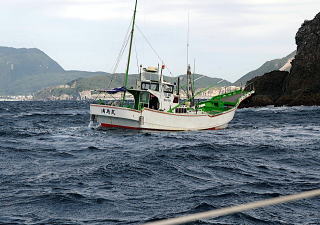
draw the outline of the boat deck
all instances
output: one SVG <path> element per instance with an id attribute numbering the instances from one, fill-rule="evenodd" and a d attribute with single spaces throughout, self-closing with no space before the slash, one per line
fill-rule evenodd
<path id="1" fill-rule="evenodd" d="M 243 95 L 243 93 L 240 93 L 235 95 L 229 96 L 228 96 L 221 98 L 222 101 L 227 102 L 237 102 L 239 98 L 241 98 Z"/>

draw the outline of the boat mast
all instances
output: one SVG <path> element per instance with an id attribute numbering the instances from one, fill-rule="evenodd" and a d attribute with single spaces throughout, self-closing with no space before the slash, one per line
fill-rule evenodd
<path id="1" fill-rule="evenodd" d="M 128 78 L 130 65 L 131 55 L 132 49 L 133 39 L 135 24 L 136 15 L 137 5 L 137 0 L 135 2 L 135 7 L 133 16 L 132 29 L 131 28 L 130 42 L 129 49 L 128 58 L 126 70 L 124 82 L 124 87 L 127 88 L 128 82 Z M 125 97 L 126 93 L 125 91 L 123 94 L 122 104 L 125 100 Z"/>

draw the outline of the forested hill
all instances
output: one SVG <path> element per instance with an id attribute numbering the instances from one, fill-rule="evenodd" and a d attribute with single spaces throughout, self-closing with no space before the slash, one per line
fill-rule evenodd
<path id="1" fill-rule="evenodd" d="M 123 86 L 124 74 L 106 74 L 87 78 L 80 78 L 67 83 L 66 85 L 47 88 L 35 93 L 35 99 L 41 100 L 42 99 L 52 99 L 53 97 L 57 97 L 67 95 L 74 99 L 77 99 L 81 91 L 89 90 L 110 89 L 115 87 L 119 87 Z M 220 78 L 213 78 L 203 75 L 195 74 L 195 88 L 198 89 L 200 88 L 228 86 L 233 85 L 228 81 L 224 80 Z M 136 82 L 139 78 L 139 74 L 131 74 L 128 78 L 128 87 L 136 87 Z M 184 91 L 186 88 L 186 75 L 180 75 L 180 86 Z M 177 77 L 172 77 L 164 76 L 164 80 L 172 83 L 177 82 Z M 155 75 L 152 79 L 158 79 Z"/>
<path id="2" fill-rule="evenodd" d="M 47 87 L 66 83 L 81 77 L 91 77 L 107 73 L 97 72 L 71 71 L 66 71 L 55 61 L 39 49 L 33 48 L 30 49 L 22 48 L 0 47 L 0 95 L 24 95 L 33 93 Z"/>

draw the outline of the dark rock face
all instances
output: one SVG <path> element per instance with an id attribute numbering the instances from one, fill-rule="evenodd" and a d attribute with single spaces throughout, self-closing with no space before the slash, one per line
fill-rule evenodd
<path id="1" fill-rule="evenodd" d="M 258 107 L 270 105 L 274 105 L 277 100 L 282 96 L 284 92 L 283 88 L 283 84 L 285 80 L 289 74 L 289 72 L 283 71 L 273 71 L 260 77 L 258 77 L 254 78 L 248 82 L 253 84 L 248 86 L 248 90 L 254 87 L 256 93 L 250 98 L 241 103 L 240 107 Z"/>
<path id="2" fill-rule="evenodd" d="M 256 91 L 256 95 L 247 101 L 245 105 L 254 106 L 266 105 L 266 104 L 279 106 L 284 105 L 292 106 L 301 105 L 320 105 L 320 12 L 313 20 L 304 22 L 296 35 L 297 53 L 292 63 L 292 67 L 290 73 L 275 71 L 268 73 L 261 77 L 258 77 L 249 81 L 248 83 L 254 83 Z"/>
<path id="3" fill-rule="evenodd" d="M 309 21 L 305 21 L 300 29 L 296 35 L 297 53 L 296 57 L 292 63 L 292 68 L 290 74 L 286 80 L 284 85 L 285 89 L 284 95 L 280 100 L 279 98 L 279 103 L 284 104 L 295 105 L 300 104 L 298 99 L 301 99 L 301 103 L 309 105 L 314 104 L 320 105 L 319 97 L 317 97 L 320 92 L 320 12 L 313 20 Z"/>

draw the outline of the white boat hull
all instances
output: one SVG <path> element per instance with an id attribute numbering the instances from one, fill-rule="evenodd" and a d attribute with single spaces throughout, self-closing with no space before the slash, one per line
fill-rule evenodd
<path id="1" fill-rule="evenodd" d="M 106 105 L 100 105 L 94 104 L 90 105 L 91 123 L 95 123 L 97 127 L 108 128 L 120 128 L 140 130 L 152 130 L 175 131 L 204 130 L 214 130 L 226 128 L 228 124 L 233 118 L 238 105 L 245 99 L 252 95 L 255 91 L 252 91 L 240 97 L 238 104 L 229 110 L 215 115 L 198 113 L 200 114 L 184 113 L 171 113 L 145 108 L 142 110 L 136 110 L 123 107 L 118 107 Z"/>
<path id="2" fill-rule="evenodd" d="M 143 130 L 156 130 L 177 131 L 200 130 L 221 129 L 226 128 L 229 122 L 233 119 L 236 108 L 217 115 L 199 114 L 183 114 L 162 112 L 146 108 L 140 111 L 130 109 L 121 107 L 117 107 L 105 105 L 100 105 L 92 104 L 90 107 L 91 118 L 99 127 L 106 128 L 121 128 Z"/>
<path id="3" fill-rule="evenodd" d="M 227 127 L 229 122 L 233 119 L 236 110 L 239 104 L 245 99 L 252 95 L 254 92 L 252 91 L 240 97 L 238 104 L 229 110 L 215 115 L 206 114 L 198 113 L 200 114 L 184 113 L 171 113 L 145 108 L 142 110 L 136 110 L 123 107 L 118 107 L 106 105 L 102 105 L 94 104 L 90 105 L 91 123 L 95 123 L 98 127 L 107 128 L 120 128 L 140 130 L 150 130 L 173 131 L 209 130 L 222 129 Z"/>

